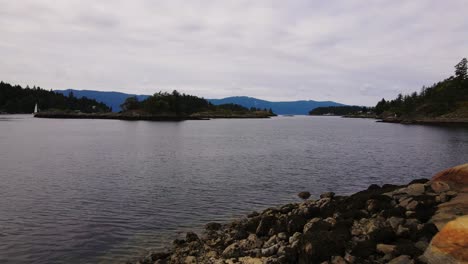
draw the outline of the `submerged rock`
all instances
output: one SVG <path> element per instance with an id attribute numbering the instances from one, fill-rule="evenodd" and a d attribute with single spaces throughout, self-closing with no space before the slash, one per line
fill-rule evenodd
<path id="1" fill-rule="evenodd" d="M 310 198 L 311 195 L 310 192 L 305 191 L 303 192 L 298 193 L 298 197 L 305 200 L 309 198 Z"/>

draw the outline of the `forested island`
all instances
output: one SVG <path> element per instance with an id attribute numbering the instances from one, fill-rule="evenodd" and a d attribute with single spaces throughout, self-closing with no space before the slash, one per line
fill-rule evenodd
<path id="1" fill-rule="evenodd" d="M 12 85 L 2 81 L 0 84 L 0 113 L 16 114 L 23 113 L 33 113 L 36 103 L 41 109 L 51 111 L 77 111 L 85 113 L 99 113 L 112 111 L 107 105 L 85 97 L 77 98 L 71 93 L 67 96 L 37 87 L 30 88 L 29 86 L 24 88 L 18 85 Z"/>
<path id="2" fill-rule="evenodd" d="M 406 95 L 400 94 L 393 100 L 388 100 L 383 99 L 377 103 L 375 107 L 363 107 L 343 106 L 319 108 L 310 111 L 309 115 L 339 115 L 349 117 L 373 117 L 378 118 L 385 122 L 412 123 L 468 123 L 468 88 L 467 59 L 463 58 L 459 63 L 455 65 L 455 75 L 448 78 L 429 87 L 422 87 L 421 91 Z"/>
<path id="3" fill-rule="evenodd" d="M 271 109 L 261 109 L 253 107 L 248 108 L 235 104 L 227 104 L 215 105 L 203 98 L 191 95 L 182 94 L 175 90 L 171 93 L 163 92 L 159 92 L 141 101 L 139 101 L 137 97 L 130 97 L 121 105 L 122 113 L 137 115 L 170 116 L 197 118 L 258 118 L 274 116 L 275 115 Z"/>
<path id="4" fill-rule="evenodd" d="M 175 90 L 171 93 L 163 92 L 159 92 L 141 101 L 136 97 L 129 97 L 121 106 L 122 110 L 118 113 L 113 113 L 111 108 L 104 104 L 95 100 L 84 97 L 76 98 L 71 91 L 68 96 L 50 91 L 45 90 L 39 87 L 28 87 L 24 88 L 18 85 L 14 86 L 4 82 L 0 82 L 0 112 L 9 114 L 26 113 L 32 113 L 37 103 L 41 111 L 35 114 L 35 117 L 46 118 L 81 118 L 104 119 L 145 120 L 162 121 L 177 120 L 219 118 L 267 118 L 275 115 L 271 109 L 248 108 L 235 104 L 230 104 L 214 105 L 205 99 L 192 95 L 182 94 Z"/>

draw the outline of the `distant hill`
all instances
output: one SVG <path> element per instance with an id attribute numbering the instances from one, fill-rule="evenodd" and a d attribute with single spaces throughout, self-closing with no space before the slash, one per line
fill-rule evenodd
<path id="1" fill-rule="evenodd" d="M 229 97 L 221 99 L 206 99 L 214 105 L 229 104 L 237 104 L 249 108 L 253 107 L 263 109 L 272 109 L 274 113 L 282 115 L 288 114 L 297 115 L 307 115 L 312 110 L 318 107 L 337 106 L 345 106 L 342 104 L 330 101 L 315 101 L 311 100 L 307 101 L 306 100 L 285 102 L 273 102 L 245 96 L 239 96 L 237 97 Z M 68 89 L 66 90 L 55 90 L 58 92 L 67 95 L 71 92 L 77 97 L 85 97 L 94 99 L 111 107 L 114 112 L 117 112 L 121 110 L 120 106 L 128 97 L 135 96 L 141 101 L 149 97 L 149 95 L 139 95 L 116 92 L 111 92 L 88 90 L 80 90 Z"/>
<path id="2" fill-rule="evenodd" d="M 221 99 L 209 99 L 210 102 L 216 105 L 230 103 L 238 104 L 248 108 L 253 107 L 264 109 L 272 109 L 274 113 L 281 115 L 308 115 L 309 111 L 310 111 L 318 107 L 339 106 L 344 106 L 344 104 L 339 103 L 331 101 L 320 101 L 306 100 L 283 102 L 273 102 L 250 97 L 241 96 L 239 97 L 229 97 Z"/>
<path id="3" fill-rule="evenodd" d="M 455 122 L 463 122 L 468 123 L 468 60 L 464 57 L 459 63 L 455 65 L 455 75 L 451 76 L 444 80 L 436 83 L 429 87 L 423 87 L 419 93 L 415 92 L 405 95 L 400 94 L 394 99 L 389 101 L 382 99 L 375 107 L 375 112 L 385 120 L 390 121 L 413 122 L 424 120 L 432 119 L 432 121 Z"/>
<path id="4" fill-rule="evenodd" d="M 121 111 L 120 105 L 124 103 L 125 100 L 129 97 L 136 96 L 141 101 L 149 97 L 148 95 L 141 95 L 129 94 L 117 92 L 98 91 L 92 90 L 82 90 L 69 89 L 65 90 L 55 90 L 55 92 L 63 94 L 67 96 L 71 92 L 73 92 L 74 96 L 79 98 L 86 97 L 91 99 L 95 99 L 96 101 L 101 102 L 112 108 L 112 111 L 116 112 Z"/>

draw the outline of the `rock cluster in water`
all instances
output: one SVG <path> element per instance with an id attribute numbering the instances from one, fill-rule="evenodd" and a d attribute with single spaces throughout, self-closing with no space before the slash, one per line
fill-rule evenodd
<path id="1" fill-rule="evenodd" d="M 201 236 L 194 233 L 187 233 L 185 239 L 174 240 L 171 251 L 151 254 L 138 262 L 143 264 L 150 263 L 244 263 L 253 264 L 298 263 L 383 263 L 398 264 L 421 263 L 437 263 L 442 259 L 448 263 L 462 263 L 466 254 L 463 249 L 464 245 L 462 240 L 462 249 L 451 259 L 453 252 L 439 252 L 438 246 L 446 247 L 447 239 L 430 243 L 433 237 L 442 234 L 432 219 L 439 207 L 457 196 L 459 192 L 465 194 L 466 189 L 457 189 L 443 181 L 430 181 L 421 178 L 403 186 L 389 185 L 371 185 L 368 189 L 349 196 L 336 196 L 333 192 L 322 194 L 318 200 L 308 200 L 302 203 L 285 205 L 280 207 L 267 209 L 259 214 L 255 212 L 242 219 L 224 225 L 217 223 L 208 223 Z M 466 225 L 461 227 L 455 223 L 452 227 L 461 232 L 467 232 Z M 445 223 L 452 219 L 459 220 L 455 215 L 449 213 Z M 448 241 L 452 231 L 448 230 Z M 439 228 L 445 227 L 443 223 Z"/>

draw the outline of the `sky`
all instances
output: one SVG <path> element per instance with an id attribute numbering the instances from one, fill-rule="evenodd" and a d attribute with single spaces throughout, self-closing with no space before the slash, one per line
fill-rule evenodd
<path id="1" fill-rule="evenodd" d="M 0 80 L 15 84 L 37 86 L 48 89 L 83 89 L 146 94 L 175 90 L 208 98 L 221 98 L 231 96 L 248 96 L 277 101 L 306 100 L 330 100 L 348 104 L 373 105 L 382 98 L 392 99 L 399 93 L 409 93 L 453 75 L 454 65 L 468 55 L 468 2 L 464 0 L 361 1 L 351 0 L 336 1 L 290 0 L 221 1 L 195 0 L 134 0 L 130 1 L 108 0 L 24 0 L 18 1 L 0 0 Z"/>

